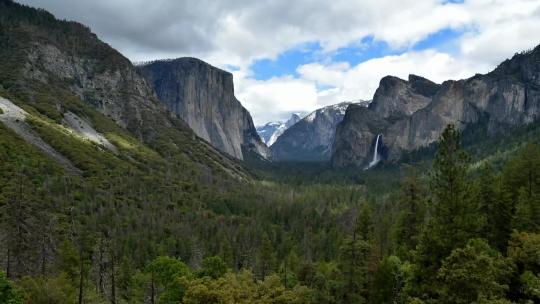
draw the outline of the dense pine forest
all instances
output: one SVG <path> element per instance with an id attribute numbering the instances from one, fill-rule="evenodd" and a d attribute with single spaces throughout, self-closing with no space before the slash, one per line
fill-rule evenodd
<path id="1" fill-rule="evenodd" d="M 260 177 L 241 186 L 223 187 L 219 193 L 210 184 L 182 182 L 174 167 L 165 176 L 131 169 L 105 169 L 87 177 L 69 176 L 8 131 L 2 127 L 1 148 L 2 274 L 2 302 L 7 303 L 420 303 L 532 303 L 539 301 L 540 207 L 540 150 L 535 143 L 522 144 L 498 170 L 488 161 L 473 162 L 460 145 L 460 134 L 450 125 L 439 140 L 436 156 L 427 171 L 408 165 L 400 178 L 393 177 L 395 171 L 383 168 L 337 183 L 283 183 L 277 178 Z M 370 178 L 377 182 L 386 179 L 387 188 L 371 187 Z M 399 179 L 395 188 L 391 179 Z"/>

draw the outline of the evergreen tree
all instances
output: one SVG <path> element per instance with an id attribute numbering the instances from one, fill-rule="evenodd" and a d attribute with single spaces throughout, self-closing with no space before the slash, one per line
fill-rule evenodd
<path id="1" fill-rule="evenodd" d="M 508 282 L 512 269 L 509 263 L 496 251 L 489 247 L 488 243 L 482 239 L 471 239 L 464 248 L 457 248 L 443 261 L 442 266 L 438 272 L 438 278 L 441 283 L 437 291 L 440 295 L 439 299 L 439 303 L 459 304 L 474 303 L 480 300 L 488 302 L 504 299 L 505 294 L 509 287 Z"/>
<path id="2" fill-rule="evenodd" d="M 275 256 L 275 252 L 270 239 L 267 233 L 265 233 L 262 235 L 258 258 L 259 264 L 259 270 L 260 278 L 263 279 L 272 272 L 275 268 L 276 260 Z"/>
<path id="3" fill-rule="evenodd" d="M 464 246 L 468 239 L 475 237 L 481 228 L 480 213 L 473 198 L 469 180 L 467 176 L 468 164 L 468 156 L 460 147 L 460 132 L 450 123 L 442 134 L 438 146 L 438 151 L 434 162 L 431 176 L 430 189 L 433 196 L 429 209 L 430 217 L 429 221 L 422 233 L 415 259 L 417 264 L 419 289 L 417 291 L 420 295 L 431 294 L 436 290 L 435 277 L 443 259 L 449 255 L 453 249 Z"/>
<path id="4" fill-rule="evenodd" d="M 425 192 L 417 175 L 414 173 L 404 178 L 401 184 L 399 199 L 399 212 L 396 224 L 393 233 L 393 237 L 395 242 L 397 255 L 404 258 L 409 257 L 410 251 L 415 249 L 417 244 L 420 232 L 424 222 L 425 214 Z"/>

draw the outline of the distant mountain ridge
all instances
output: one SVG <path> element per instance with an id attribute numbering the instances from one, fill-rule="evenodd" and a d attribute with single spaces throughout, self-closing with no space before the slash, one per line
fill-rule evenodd
<path id="1" fill-rule="evenodd" d="M 359 101 L 350 101 L 328 106 L 315 110 L 284 132 L 270 148 L 271 158 L 275 161 L 326 161 L 330 160 L 333 142 L 337 125 L 344 117 L 347 107 L 353 104 L 361 106 L 367 106 L 370 101 L 357 100 Z"/>
<path id="2" fill-rule="evenodd" d="M 279 121 L 266 123 L 265 125 L 257 127 L 257 131 L 263 142 L 269 147 L 289 128 L 301 120 L 300 113 L 292 113 L 290 118 L 284 122 Z"/>

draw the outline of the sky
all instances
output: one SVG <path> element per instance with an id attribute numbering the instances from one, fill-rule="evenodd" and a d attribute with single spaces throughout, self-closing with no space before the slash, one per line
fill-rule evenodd
<path id="1" fill-rule="evenodd" d="M 102 39 L 134 62 L 187 56 L 196 57 L 233 73 L 236 96 L 250 112 L 256 125 L 278 120 L 286 120 L 292 112 L 306 113 L 327 105 L 358 99 L 371 100 L 382 76 L 391 75 L 406 79 L 409 74 L 416 74 L 438 82 L 450 79 L 460 79 L 491 71 L 497 64 L 521 51 L 531 49 L 540 43 L 540 0 L 269 0 L 80 0 L 18 0 L 18 2 L 46 9 L 59 18 L 77 21 L 87 25 Z"/>

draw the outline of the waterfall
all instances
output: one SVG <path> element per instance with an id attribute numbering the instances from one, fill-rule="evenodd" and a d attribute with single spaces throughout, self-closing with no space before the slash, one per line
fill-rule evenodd
<path id="1" fill-rule="evenodd" d="M 380 157 L 378 151 L 379 142 L 381 135 L 382 134 L 378 134 L 376 138 L 376 141 L 372 160 L 365 169 L 365 170 L 369 169 L 373 167 L 380 161 Z"/>

